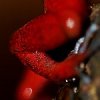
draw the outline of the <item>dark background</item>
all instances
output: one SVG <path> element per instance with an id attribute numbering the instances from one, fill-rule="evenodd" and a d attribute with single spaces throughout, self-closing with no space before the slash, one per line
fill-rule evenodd
<path id="1" fill-rule="evenodd" d="M 43 0 L 0 0 L 0 100 L 14 100 L 14 92 L 19 81 L 21 77 L 23 70 L 23 66 L 17 58 L 10 53 L 9 48 L 9 41 L 12 34 L 15 31 L 20 27 L 33 18 L 34 18 L 42 13 L 43 9 Z"/>
<path id="2" fill-rule="evenodd" d="M 14 92 L 23 72 L 23 66 L 17 58 L 10 53 L 9 48 L 9 41 L 11 36 L 13 32 L 30 20 L 33 18 L 34 18 L 39 15 L 43 12 L 43 0 L 0 0 L 0 100 L 14 100 Z M 100 0 L 96 0 L 99 1 L 100 3 Z M 94 3 L 95 0 L 93 0 Z"/>

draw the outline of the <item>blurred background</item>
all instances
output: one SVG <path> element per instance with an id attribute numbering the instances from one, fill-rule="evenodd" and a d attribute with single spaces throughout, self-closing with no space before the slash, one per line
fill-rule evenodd
<path id="1" fill-rule="evenodd" d="M 0 0 L 0 100 L 14 100 L 14 92 L 16 88 L 17 84 L 21 78 L 21 77 L 23 70 L 23 66 L 17 58 L 10 53 L 9 48 L 9 41 L 12 34 L 15 31 L 27 22 L 33 18 L 34 18 L 39 15 L 43 12 L 43 0 Z M 100 2 L 100 0 L 92 0 L 92 4 L 94 2 Z"/>
<path id="2" fill-rule="evenodd" d="M 17 58 L 10 53 L 9 48 L 9 41 L 12 34 L 15 31 L 20 27 L 33 18 L 34 18 L 42 13 L 43 9 L 43 0 L 0 0 L 0 100 L 14 100 L 14 92 L 16 88 L 17 84 L 21 78 L 21 75 L 23 71 L 23 66 Z"/>

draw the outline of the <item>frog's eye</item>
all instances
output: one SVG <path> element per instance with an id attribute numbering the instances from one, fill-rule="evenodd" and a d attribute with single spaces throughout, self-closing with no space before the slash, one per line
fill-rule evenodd
<path id="1" fill-rule="evenodd" d="M 65 32 L 68 36 L 68 37 L 73 38 L 74 38 L 80 35 L 81 30 L 82 26 L 81 28 L 82 24 L 82 20 L 80 19 L 82 19 L 78 14 L 73 11 L 67 11 L 63 13 L 66 13 L 62 15 L 61 18 L 61 22 Z"/>

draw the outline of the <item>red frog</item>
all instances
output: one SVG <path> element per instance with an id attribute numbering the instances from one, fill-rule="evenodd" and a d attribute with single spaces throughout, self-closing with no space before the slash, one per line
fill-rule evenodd
<path id="1" fill-rule="evenodd" d="M 23 78 L 17 90 L 16 96 L 17 100 L 51 100 L 53 96 L 51 94 L 53 93 L 47 93 L 45 89 L 45 88 L 50 82 L 60 82 L 77 74 L 75 67 L 77 67 L 84 58 L 83 54 L 73 54 L 67 57 L 64 61 L 60 62 L 58 62 L 49 57 L 46 53 L 47 51 L 52 50 L 60 46 L 66 42 L 79 36 L 81 32 L 82 28 L 83 22 L 87 16 L 87 10 L 88 8 L 85 0 L 45 0 L 44 2 L 44 6 L 46 11 L 44 11 L 45 13 L 35 19 L 32 20 L 26 24 L 14 33 L 11 39 L 10 44 L 10 49 L 12 53 L 16 55 L 25 66 L 29 69 L 24 72 Z"/>

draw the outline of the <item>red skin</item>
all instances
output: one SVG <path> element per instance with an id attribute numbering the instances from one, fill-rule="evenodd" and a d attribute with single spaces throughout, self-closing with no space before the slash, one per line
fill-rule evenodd
<path id="1" fill-rule="evenodd" d="M 77 12 L 73 14 L 72 8 L 69 12 L 68 10 L 66 14 L 64 10 L 62 11 L 64 12 L 57 14 L 56 14 L 49 12 L 38 17 L 39 18 L 34 19 L 15 32 L 10 42 L 10 48 L 12 52 L 13 53 L 19 58 L 24 65 L 32 70 L 33 71 L 28 70 L 26 71 L 22 81 L 20 84 L 18 89 L 17 90 L 17 100 L 51 100 L 52 96 L 49 95 L 51 94 L 46 94 L 45 92 L 41 92 L 43 93 L 42 97 L 40 96 L 38 96 L 40 91 L 46 86 L 50 79 L 51 80 L 55 82 L 60 82 L 77 74 L 75 68 L 76 67 L 77 67 L 84 58 L 85 57 L 81 54 L 75 55 L 74 54 L 68 57 L 63 61 L 61 62 L 57 62 L 50 58 L 46 53 L 46 51 L 55 49 L 56 48 L 73 38 L 77 37 L 80 33 L 80 29 L 81 27 L 80 25 L 82 20 L 78 12 Z M 65 22 L 68 18 L 69 17 L 76 21 L 73 21 L 76 23 L 71 29 L 68 27 L 66 27 Z M 32 94 L 29 89 L 27 94 L 26 92 L 26 88 L 30 88 L 32 89 Z M 77 23 L 78 27 L 76 27 L 76 25 Z M 59 12 L 61 11 L 59 8 Z M 40 97 L 40 99 L 38 98 L 36 97 Z M 68 4 L 69 2 L 69 0 L 68 0 Z M 31 95 L 27 95 L 30 94 L 31 93 Z"/>
<path id="2" fill-rule="evenodd" d="M 44 0 L 44 9 L 48 10 L 47 11 L 55 13 L 59 13 L 63 11 L 64 10 L 72 10 L 80 15 L 82 16 L 80 17 L 84 17 L 87 16 L 88 12 L 87 0 L 54 0 L 56 1 L 52 0 Z"/>

